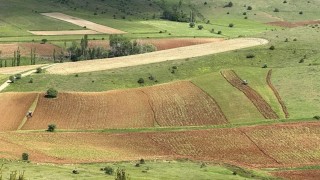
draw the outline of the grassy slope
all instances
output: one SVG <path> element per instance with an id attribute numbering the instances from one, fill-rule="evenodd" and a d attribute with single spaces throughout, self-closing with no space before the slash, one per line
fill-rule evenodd
<path id="1" fill-rule="evenodd" d="M 267 173 L 260 171 L 247 171 L 247 173 L 241 173 L 238 168 L 229 166 L 225 167 L 217 165 L 206 165 L 206 167 L 200 168 L 201 163 L 185 161 L 148 161 L 139 167 L 135 167 L 135 162 L 104 163 L 98 164 L 85 164 L 63 165 L 28 164 L 21 162 L 16 162 L 0 161 L 1 164 L 4 164 L 3 172 L 3 177 L 9 177 L 9 173 L 15 170 L 20 171 L 24 170 L 26 179 L 65 179 L 114 179 L 116 175 L 108 175 L 99 169 L 110 165 L 115 170 L 118 168 L 124 168 L 131 179 L 178 179 L 210 179 L 213 177 L 216 179 L 228 179 L 232 180 L 251 179 L 250 176 L 255 174 L 255 177 L 265 178 L 270 177 Z M 72 174 L 72 169 L 77 169 L 80 174 Z M 232 175 L 233 171 L 237 171 L 239 175 Z M 146 174 L 142 172 L 142 171 L 148 169 Z"/>
<path id="2" fill-rule="evenodd" d="M 223 77 L 219 72 L 202 76 L 201 76 L 192 80 L 195 84 L 201 88 L 213 97 L 217 102 L 226 116 L 230 123 L 248 122 L 252 121 L 256 119 L 263 119 L 263 117 L 260 113 L 247 97 L 241 92 L 229 84 Z"/>
<path id="3" fill-rule="evenodd" d="M 249 82 L 249 86 L 251 87 L 261 95 L 267 103 L 271 105 L 272 109 L 276 112 L 280 119 L 286 118 L 282 110 L 281 106 L 278 101 L 272 90 L 269 87 L 266 81 L 267 74 L 269 69 L 265 69 L 259 68 L 261 69 L 253 68 L 236 68 L 235 71 L 241 79 L 245 79 Z"/>

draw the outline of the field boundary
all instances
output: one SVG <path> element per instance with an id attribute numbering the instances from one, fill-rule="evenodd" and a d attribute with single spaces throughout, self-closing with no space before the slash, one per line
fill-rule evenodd
<path id="1" fill-rule="evenodd" d="M 266 80 L 268 85 L 271 89 L 275 95 L 282 108 L 283 113 L 285 114 L 285 118 L 289 118 L 290 116 L 290 115 L 285 104 L 276 88 L 273 85 L 271 81 L 272 70 L 271 68 L 268 72 Z"/>
<path id="2" fill-rule="evenodd" d="M 37 106 L 39 98 L 39 94 L 37 94 L 37 96 L 34 101 L 31 105 L 29 109 L 30 112 L 31 110 L 32 114 L 35 110 Z M 22 121 L 18 128 L 17 129 L 17 130 L 21 130 L 21 129 L 30 118 L 30 117 L 25 116 Z"/>
<path id="3" fill-rule="evenodd" d="M 240 77 L 236 74 L 234 70 L 223 70 L 225 71 L 221 71 L 221 75 L 234 87 L 243 92 L 254 105 L 263 116 L 267 119 L 279 119 L 279 117 L 271 107 L 263 98 L 258 92 L 253 89 L 248 85 L 247 84 L 243 84 L 243 82 Z"/>
<path id="4" fill-rule="evenodd" d="M 149 95 L 141 89 L 140 90 L 148 99 L 148 103 L 152 112 L 154 121 L 154 127 L 157 127 L 155 126 L 161 127 L 157 120 L 156 115 L 156 111 L 155 111 L 151 101 Z"/>

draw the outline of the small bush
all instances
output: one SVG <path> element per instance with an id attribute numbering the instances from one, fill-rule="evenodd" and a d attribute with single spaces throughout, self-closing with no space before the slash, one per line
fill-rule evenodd
<path id="1" fill-rule="evenodd" d="M 270 49 L 271 50 L 275 50 L 275 46 L 274 45 L 270 46 L 269 50 Z"/>
<path id="2" fill-rule="evenodd" d="M 234 25 L 235 24 L 231 23 L 229 25 L 230 28 L 234 27 Z"/>
<path id="3" fill-rule="evenodd" d="M 140 84 L 144 84 L 144 79 L 143 78 L 139 78 L 137 82 Z"/>
<path id="4" fill-rule="evenodd" d="M 203 25 L 198 25 L 198 29 L 201 30 L 204 28 Z"/>
<path id="5" fill-rule="evenodd" d="M 297 41 L 297 38 L 294 38 L 293 41 Z"/>
<path id="6" fill-rule="evenodd" d="M 140 159 L 140 164 L 145 164 L 145 160 L 144 159 Z"/>
<path id="7" fill-rule="evenodd" d="M 303 58 L 299 60 L 299 63 L 304 63 L 304 58 Z"/>
<path id="8" fill-rule="evenodd" d="M 256 56 L 254 54 L 250 53 L 251 54 L 247 54 L 246 58 L 254 58 Z"/>
<path id="9" fill-rule="evenodd" d="M 57 90 L 53 88 L 49 88 L 46 93 L 46 97 L 49 98 L 56 98 L 58 94 L 58 91 Z"/>
<path id="10" fill-rule="evenodd" d="M 288 3 L 286 2 L 288 1 L 284 0 L 283 3 Z"/>
<path id="11" fill-rule="evenodd" d="M 15 81 L 15 76 L 9 76 L 9 81 L 10 79 L 11 83 L 14 83 Z"/>
<path id="12" fill-rule="evenodd" d="M 261 67 L 263 68 L 267 68 L 268 67 L 267 64 L 265 64 Z"/>
<path id="13" fill-rule="evenodd" d="M 248 5 L 247 10 L 252 10 L 253 9 L 250 5 L 249 7 Z"/>
<path id="14" fill-rule="evenodd" d="M 195 23 L 194 22 L 190 22 L 189 25 L 190 28 L 194 28 L 195 27 Z"/>
<path id="15" fill-rule="evenodd" d="M 234 3 L 230 2 L 224 6 L 224 8 L 231 7 L 234 5 L 232 4 Z"/>
<path id="16" fill-rule="evenodd" d="M 29 83 L 33 83 L 33 78 L 30 78 Z"/>
<path id="17" fill-rule="evenodd" d="M 17 80 L 22 78 L 22 75 L 20 74 L 16 74 L 15 77 Z"/>
<path id="18" fill-rule="evenodd" d="M 39 67 L 39 68 L 36 69 L 36 73 L 42 73 L 43 69 Z"/>
<path id="19" fill-rule="evenodd" d="M 317 116 L 312 117 L 317 120 L 320 120 L 320 116 L 317 115 Z"/>
<path id="20" fill-rule="evenodd" d="M 302 15 L 303 13 L 303 11 L 300 11 L 299 14 Z"/>
<path id="21" fill-rule="evenodd" d="M 222 34 L 222 31 L 218 31 L 217 34 Z"/>
<path id="22" fill-rule="evenodd" d="M 22 153 L 22 160 L 24 161 L 28 161 L 29 159 L 29 154 L 27 153 Z"/>
<path id="23" fill-rule="evenodd" d="M 75 174 L 79 174 L 79 171 L 77 170 L 73 170 L 72 173 Z"/>
<path id="24" fill-rule="evenodd" d="M 177 66 L 172 66 L 172 69 L 178 69 Z"/>
<path id="25" fill-rule="evenodd" d="M 54 124 L 49 124 L 48 127 L 47 131 L 50 132 L 54 132 L 56 128 L 56 125 Z"/>
<path id="26" fill-rule="evenodd" d="M 140 164 L 138 163 L 136 163 L 135 167 L 140 167 Z"/>
<path id="27" fill-rule="evenodd" d="M 106 174 L 111 175 L 113 175 L 114 171 L 114 169 L 112 167 L 108 166 L 102 169 L 104 170 Z"/>
<path id="28" fill-rule="evenodd" d="M 275 7 L 274 12 L 279 12 L 279 10 L 280 9 L 276 8 Z"/>
<path id="29" fill-rule="evenodd" d="M 246 11 L 245 13 L 244 11 L 243 15 L 247 15 Z"/>
<path id="30" fill-rule="evenodd" d="M 48 40 L 46 39 L 42 39 L 41 42 L 41 44 L 45 44 Z"/>
<path id="31" fill-rule="evenodd" d="M 285 42 L 289 42 L 288 37 L 287 39 L 286 37 Z"/>

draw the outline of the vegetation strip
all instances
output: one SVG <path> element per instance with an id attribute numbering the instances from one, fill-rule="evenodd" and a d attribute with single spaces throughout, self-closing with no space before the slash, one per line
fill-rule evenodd
<path id="1" fill-rule="evenodd" d="M 273 85 L 271 81 L 272 70 L 271 68 L 268 72 L 267 78 L 266 79 L 267 83 L 274 93 L 280 104 L 284 113 L 286 118 L 289 118 L 290 116 L 286 106 L 279 93 L 275 87 Z"/>
<path id="2" fill-rule="evenodd" d="M 277 114 L 275 113 L 271 107 L 261 96 L 261 95 L 251 88 L 248 84 L 243 84 L 247 82 L 245 82 L 239 77 L 237 75 L 233 70 L 223 70 L 225 71 L 221 71 L 222 76 L 233 86 L 243 92 L 250 100 L 256 107 L 263 116 L 267 119 L 277 119 L 279 118 Z"/>

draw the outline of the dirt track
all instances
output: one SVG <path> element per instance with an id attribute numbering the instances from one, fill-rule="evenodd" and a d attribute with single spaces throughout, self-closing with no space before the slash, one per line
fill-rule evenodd
<path id="1" fill-rule="evenodd" d="M 281 106 L 286 118 L 289 118 L 290 116 L 286 106 L 279 93 L 275 87 L 273 85 L 271 81 L 272 70 L 269 70 L 268 73 L 266 80 L 268 85 L 272 90 Z"/>
<path id="2" fill-rule="evenodd" d="M 220 42 L 215 42 L 197 45 L 177 48 L 149 53 L 122 57 L 85 61 L 66 63 L 59 64 L 47 70 L 49 73 L 56 74 L 67 74 L 97 71 L 133 66 L 161 62 L 165 61 L 182 59 L 203 56 L 223 52 L 235 50 L 250 47 L 266 44 L 269 42 L 265 39 L 251 38 L 239 38 L 237 39 L 233 39 Z"/>
<path id="3" fill-rule="evenodd" d="M 94 31 L 102 33 L 111 34 L 122 34 L 127 33 L 113 28 L 98 24 L 82 19 L 64 14 L 62 13 L 43 13 L 41 14 L 52 18 L 53 18 L 68 22 L 82 27 L 85 27 Z"/>
<path id="4" fill-rule="evenodd" d="M 271 107 L 261 96 L 261 95 L 254 90 L 248 85 L 244 85 L 242 80 L 237 75 L 233 70 L 224 70 L 226 71 L 222 71 L 221 73 L 224 77 L 230 84 L 244 93 L 256 107 L 261 114 L 267 119 L 277 119 L 279 118 L 277 114 L 273 111 Z"/>

